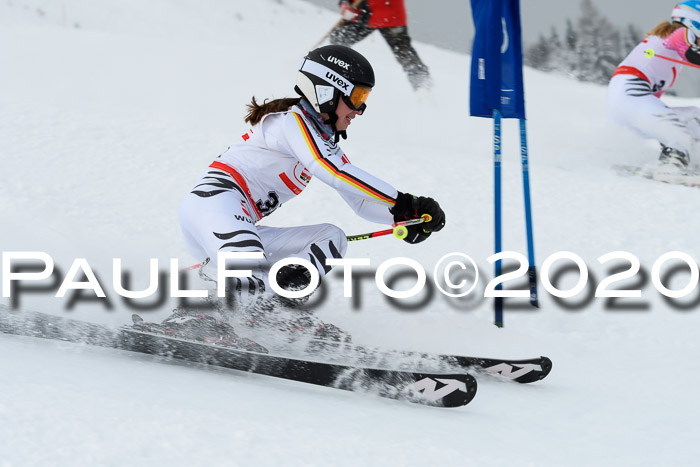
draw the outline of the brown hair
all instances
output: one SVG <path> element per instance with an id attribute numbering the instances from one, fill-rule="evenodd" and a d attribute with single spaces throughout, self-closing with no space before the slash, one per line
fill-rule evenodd
<path id="1" fill-rule="evenodd" d="M 262 120 L 263 116 L 269 113 L 279 112 L 288 110 L 290 107 L 299 103 L 302 98 L 287 98 L 275 99 L 268 102 L 267 99 L 261 105 L 257 103 L 255 97 L 253 96 L 250 104 L 247 105 L 248 112 L 245 117 L 245 122 L 254 125 L 258 123 Z"/>
<path id="2" fill-rule="evenodd" d="M 661 38 L 665 38 L 667 37 L 676 30 L 681 27 L 685 27 L 681 23 L 677 22 L 669 23 L 668 20 L 660 23 L 655 27 L 651 31 L 647 32 L 647 36 L 657 36 Z"/>

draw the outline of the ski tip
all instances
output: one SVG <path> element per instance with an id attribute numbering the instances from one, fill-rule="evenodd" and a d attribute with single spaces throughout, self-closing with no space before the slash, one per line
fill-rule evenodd
<path id="1" fill-rule="evenodd" d="M 463 380 L 465 385 L 462 390 L 451 393 L 442 400 L 442 406 L 448 408 L 460 407 L 465 406 L 471 402 L 475 397 L 477 392 L 478 386 L 477 380 L 471 374 L 465 374 Z"/>
<path id="2" fill-rule="evenodd" d="M 462 400 L 461 406 L 469 404 L 475 397 L 478 389 L 478 385 L 477 381 L 475 377 L 467 373 L 468 378 L 467 379 L 468 384 L 467 385 L 467 394 Z"/>
<path id="3" fill-rule="evenodd" d="M 543 379 L 551 372 L 553 364 L 551 360 L 551 359 L 545 356 L 541 356 L 541 362 L 542 372 L 539 379 Z"/>
<path id="4" fill-rule="evenodd" d="M 539 368 L 535 371 L 528 372 L 528 373 L 515 379 L 515 381 L 519 383 L 524 384 L 540 381 L 548 376 L 552 369 L 552 360 L 545 356 L 541 356 L 538 363 Z"/>

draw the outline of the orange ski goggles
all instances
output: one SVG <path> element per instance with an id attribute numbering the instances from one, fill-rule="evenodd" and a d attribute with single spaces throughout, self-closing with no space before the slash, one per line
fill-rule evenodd
<path id="1" fill-rule="evenodd" d="M 353 86 L 353 88 L 349 96 L 343 95 L 343 99 L 346 104 L 353 110 L 359 112 L 363 112 L 366 108 L 366 101 L 370 93 L 371 89 L 370 87 L 359 85 Z"/>

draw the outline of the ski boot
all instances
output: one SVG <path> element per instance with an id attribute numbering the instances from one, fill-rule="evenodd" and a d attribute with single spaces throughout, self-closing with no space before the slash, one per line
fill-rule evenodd
<path id="1" fill-rule="evenodd" d="M 303 339 L 307 339 L 306 352 L 320 352 L 329 350 L 336 350 L 344 345 L 351 344 L 352 340 L 351 335 L 334 324 L 326 323 L 308 313 L 302 315 L 294 318 L 279 328 L 290 335 L 290 341 L 297 341 Z"/>
<path id="2" fill-rule="evenodd" d="M 685 185 L 688 174 L 689 157 L 685 152 L 666 146 L 662 144 L 662 151 L 659 158 L 660 164 L 655 170 L 652 176 L 655 180 L 668 183 Z"/>
<path id="3" fill-rule="evenodd" d="M 252 310 L 247 310 L 241 324 L 253 329 L 279 331 L 287 335 L 290 343 L 304 339 L 321 342 L 328 344 L 339 344 L 352 343 L 351 335 L 335 325 L 323 322 L 308 311 L 303 311 L 285 306 L 283 302 L 274 300 L 267 301 L 264 307 L 259 307 Z"/>
<path id="4" fill-rule="evenodd" d="M 170 337 L 195 341 L 211 345 L 262 353 L 267 353 L 267 349 L 251 340 L 237 335 L 231 325 L 212 316 L 200 313 L 196 310 L 189 310 L 182 308 L 176 308 L 172 315 L 159 324 L 144 321 L 139 315 L 132 315 L 133 327 L 137 330 Z"/>
<path id="5" fill-rule="evenodd" d="M 309 314 L 305 314 L 292 320 L 283 329 L 291 333 L 299 333 L 310 336 L 315 339 L 323 340 L 333 342 L 346 343 L 350 343 L 352 339 L 349 333 L 345 332 L 335 325 L 323 322 Z"/>
<path id="6" fill-rule="evenodd" d="M 310 335 L 315 339 L 331 342 L 344 343 L 351 343 L 351 335 L 332 324 L 324 323 L 308 312 L 296 311 L 293 318 L 284 327 L 289 332 Z M 283 267 L 278 271 L 276 279 L 279 285 L 286 290 L 294 291 L 303 289 L 309 285 L 311 281 L 311 274 L 306 268 L 300 265 L 288 265 Z M 278 297 L 279 303 L 289 309 L 293 310 L 299 308 L 307 302 L 311 294 L 299 299 L 290 299 L 283 297 Z"/>

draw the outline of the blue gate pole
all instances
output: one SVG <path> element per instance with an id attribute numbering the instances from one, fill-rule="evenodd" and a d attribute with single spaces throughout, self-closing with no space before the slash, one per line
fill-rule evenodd
<path id="1" fill-rule="evenodd" d="M 536 270 L 534 252 L 534 248 L 531 207 L 530 192 L 528 151 L 527 140 L 526 122 L 525 119 L 520 119 L 521 155 L 522 172 L 524 196 L 528 254 L 528 260 L 529 264 L 528 271 L 528 275 L 530 290 L 530 304 L 539 308 L 538 301 Z"/>
<path id="2" fill-rule="evenodd" d="M 502 157 L 501 144 L 501 114 L 499 110 L 493 109 L 494 131 L 494 190 L 495 199 L 494 208 L 495 230 L 495 254 L 501 253 L 502 247 L 501 202 L 501 161 Z M 503 297 L 495 297 L 494 305 L 495 319 L 494 324 L 499 327 L 503 327 Z M 501 260 L 498 260 L 494 263 L 495 267 L 495 277 L 501 276 Z M 497 291 L 502 290 L 502 286 L 499 282 L 494 289 Z"/>

